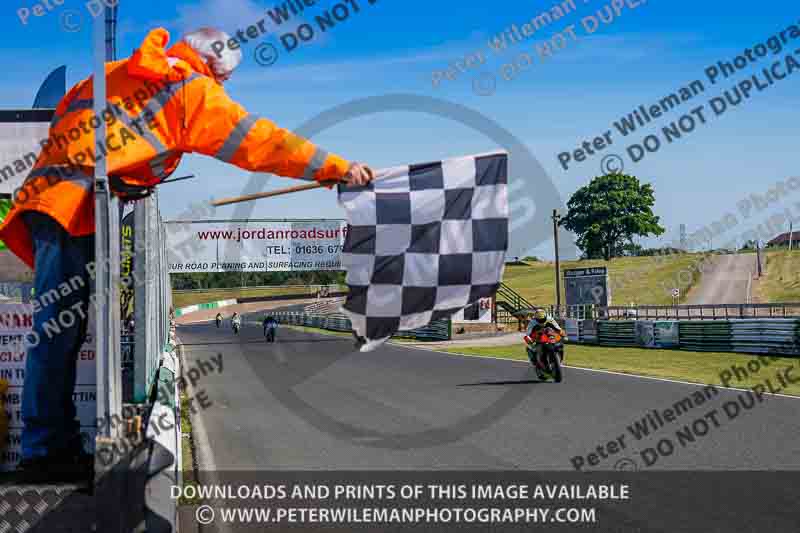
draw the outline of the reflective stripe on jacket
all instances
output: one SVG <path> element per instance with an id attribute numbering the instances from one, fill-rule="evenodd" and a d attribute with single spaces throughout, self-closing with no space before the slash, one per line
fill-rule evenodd
<path id="1" fill-rule="evenodd" d="M 250 113 L 228 96 L 222 86 L 215 81 L 209 68 L 196 52 L 181 42 L 166 50 L 169 33 L 160 27 L 150 32 L 131 58 L 106 64 L 107 105 L 99 118 L 93 111 L 92 78 L 81 81 L 70 90 L 57 107 L 47 139 L 42 141 L 42 150 L 34 167 L 23 186 L 15 192 L 14 206 L 0 227 L 0 239 L 29 266 L 34 267 L 31 238 L 19 214 L 29 210 L 42 212 L 57 220 L 71 236 L 89 235 L 95 232 L 93 185 L 96 159 L 105 158 L 112 185 L 116 180 L 128 187 L 147 189 L 160 183 L 176 169 L 183 154 L 194 152 L 211 156 L 246 170 L 273 173 L 282 176 L 333 183 L 342 179 L 349 167 L 349 162 L 278 126 L 269 120 Z M 108 129 L 105 144 L 96 146 L 94 131 L 103 121 Z"/>

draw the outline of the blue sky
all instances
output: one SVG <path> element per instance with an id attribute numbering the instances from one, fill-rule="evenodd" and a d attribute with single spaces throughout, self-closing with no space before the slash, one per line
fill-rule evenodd
<path id="1" fill-rule="evenodd" d="M 652 104 L 695 79 L 703 80 L 707 91 L 696 99 L 697 106 L 800 47 L 798 38 L 780 56 L 767 58 L 715 86 L 708 84 L 703 70 L 720 60 L 732 61 L 737 54 L 800 21 L 789 1 L 772 1 L 763 9 L 751 2 L 629 1 L 640 6 L 623 10 L 617 19 L 588 36 L 580 21 L 611 2 L 576 0 L 576 10 L 501 56 L 490 51 L 486 41 L 514 24 L 521 25 L 558 2 L 551 0 L 516 2 L 401 2 L 356 0 L 361 10 L 320 37 L 288 53 L 281 47 L 278 36 L 334 6 L 339 2 L 320 0 L 302 16 L 280 26 L 266 24 L 271 33 L 243 46 L 244 62 L 225 89 L 250 110 L 291 129 L 330 108 L 361 97 L 398 93 L 432 96 L 473 108 L 514 134 L 535 155 L 566 202 L 570 194 L 600 173 L 601 155 L 563 171 L 556 156 L 612 128 L 612 123 L 641 104 Z M 655 210 L 668 230 L 665 239 L 645 241 L 653 245 L 675 236 L 682 222 L 692 231 L 736 212 L 736 203 L 751 193 L 764 194 L 772 184 L 798 175 L 796 139 L 800 129 L 799 75 L 781 81 L 720 118 L 714 118 L 685 138 L 634 164 L 624 154 L 624 147 L 683 115 L 677 110 L 628 139 L 615 135 L 615 144 L 602 154 L 620 153 L 628 172 L 655 186 L 657 202 Z M 5 35 L 1 55 L 8 72 L 0 88 L 0 108 L 29 107 L 40 83 L 51 69 L 66 63 L 69 86 L 89 74 L 91 35 L 85 1 L 64 0 L 61 6 L 50 0 L 52 11 L 21 24 L 17 9 L 33 9 L 34 1 L 9 2 L 0 11 Z M 388 112 L 350 120 L 320 134 L 314 140 L 331 151 L 380 167 L 495 150 L 497 146 L 483 135 L 453 121 L 413 112 Z M 184 31 L 210 24 L 232 33 L 262 19 L 277 2 L 257 0 L 191 0 L 181 1 L 121 0 L 118 55 L 127 57 L 152 27 L 164 26 L 177 41 Z M 177 216 L 192 203 L 240 194 L 250 174 L 197 154 L 185 157 L 177 175 L 196 174 L 199 179 L 162 187 L 162 207 L 167 217 Z M 256 203 L 251 216 L 267 218 L 342 217 L 332 192 L 320 190 Z M 534 46 L 575 23 L 578 38 L 545 62 L 538 61 L 508 82 L 497 73 L 521 52 L 535 56 Z M 487 59 L 483 65 L 433 87 L 433 73 L 480 50 Z M 281 54 L 274 65 L 262 68 L 254 58 L 255 44 L 274 43 Z M 497 77 L 496 91 L 488 97 L 473 92 L 473 79 L 488 72 Z M 67 32 L 61 27 L 67 10 L 70 24 L 83 23 L 81 31 Z M 274 179 L 269 188 L 294 184 L 288 179 Z M 784 206 L 800 201 L 800 190 L 783 201 Z M 232 207 L 216 210 L 217 219 L 232 215 Z M 758 217 L 754 217 L 729 234 L 742 233 Z M 539 253 L 548 257 L 551 244 L 544 244 Z M 512 168 L 513 181 L 526 170 Z M 553 205 L 536 205 L 536 209 L 552 210 Z M 535 204 L 535 191 L 525 191 Z M 680 109 L 684 112 L 695 106 L 687 103 Z"/>

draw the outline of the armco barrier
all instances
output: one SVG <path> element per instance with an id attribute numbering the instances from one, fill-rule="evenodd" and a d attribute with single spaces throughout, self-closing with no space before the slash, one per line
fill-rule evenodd
<path id="1" fill-rule="evenodd" d="M 181 308 L 175 310 L 175 318 L 201 310 L 221 308 L 239 304 L 287 300 L 306 299 L 311 297 L 308 295 L 283 295 L 279 296 L 265 296 L 245 297 L 193 305 Z M 347 294 L 343 292 L 337 292 L 330 295 L 332 297 L 343 297 Z M 321 303 L 316 305 L 322 305 L 322 301 Z"/>
<path id="2" fill-rule="evenodd" d="M 327 298 L 306 306 L 305 305 L 304 312 L 310 314 L 337 314 L 341 306 L 346 300 L 346 296 L 334 298 Z"/>
<path id="3" fill-rule="evenodd" d="M 759 319 L 646 321 L 640 320 L 580 320 L 577 337 L 569 336 L 573 342 L 611 346 L 640 346 L 636 331 L 636 324 L 656 326 L 651 328 L 654 333 L 654 346 L 695 351 L 707 351 L 800 356 L 800 319 L 759 318 Z M 678 325 L 677 334 L 674 328 L 673 323 Z"/>
<path id="4" fill-rule="evenodd" d="M 335 284 L 331 285 L 261 285 L 234 287 L 229 289 L 256 290 L 269 290 L 278 287 L 282 289 L 302 289 L 308 292 L 301 295 L 305 298 L 313 296 L 321 289 L 326 289 L 331 294 L 346 288 L 346 286 Z M 184 294 L 203 293 L 208 291 L 208 288 L 203 288 L 199 289 L 179 289 L 173 290 L 174 294 Z"/>
<path id="5" fill-rule="evenodd" d="M 189 306 L 175 310 L 175 318 L 179 317 L 189 313 L 195 312 L 200 310 L 215 309 L 235 305 L 239 302 L 235 299 L 229 299 L 220 301 L 206 303 Z"/>
<path id="6" fill-rule="evenodd" d="M 281 323 L 286 324 L 303 326 L 342 332 L 352 332 L 352 322 L 343 314 L 327 315 L 318 315 L 296 312 L 279 312 L 272 315 Z M 452 328 L 450 320 L 438 320 L 425 327 L 410 331 L 401 331 L 392 337 L 397 338 L 413 339 L 427 341 L 437 341 L 450 340 L 452 336 Z"/>
<path id="7" fill-rule="evenodd" d="M 313 295 L 296 294 L 294 295 L 283 295 L 261 296 L 243 297 L 237 298 L 237 303 L 241 304 L 244 303 L 252 303 L 291 300 L 303 300 L 313 298 Z M 344 296 L 348 293 L 342 292 L 329 293 L 329 297 L 340 296 Z"/>
<path id="8" fill-rule="evenodd" d="M 177 509 L 177 502 L 171 495 L 171 487 L 181 485 L 181 450 L 180 403 L 176 377 L 180 374 L 178 358 L 173 345 L 168 345 L 162 356 L 162 360 L 157 377 L 157 396 L 148 420 L 146 435 L 151 443 L 145 499 L 145 518 L 148 532 L 167 532 L 176 531 Z"/>

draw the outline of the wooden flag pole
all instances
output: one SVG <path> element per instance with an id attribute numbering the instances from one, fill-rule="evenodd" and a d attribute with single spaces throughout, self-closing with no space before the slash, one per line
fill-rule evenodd
<path id="1" fill-rule="evenodd" d="M 217 207 L 227 205 L 271 197 L 297 192 L 315 189 L 325 186 L 322 182 L 315 182 L 313 183 L 290 187 L 273 191 L 253 194 L 219 200 L 212 202 L 212 205 Z"/>

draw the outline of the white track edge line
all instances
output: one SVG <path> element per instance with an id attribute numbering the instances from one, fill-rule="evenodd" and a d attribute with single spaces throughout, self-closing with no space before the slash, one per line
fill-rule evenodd
<path id="1" fill-rule="evenodd" d="M 195 472 L 195 479 L 199 484 L 208 485 L 221 485 L 216 464 L 214 460 L 213 451 L 201 414 L 202 410 L 195 416 L 190 416 L 192 423 L 192 430 L 195 447 L 195 453 L 200 457 L 195 457 L 198 469 L 204 479 L 197 479 L 198 472 Z M 230 525 L 222 521 L 215 521 L 215 527 L 220 530 L 230 533 L 232 532 Z M 210 501 L 204 501 L 203 504 L 216 504 L 215 507 L 219 507 L 221 502 L 212 500 Z M 187 392 L 196 390 L 190 382 L 186 382 Z M 176 335 L 176 343 L 182 344 L 177 334 Z M 190 397 L 194 397 L 193 393 Z"/>

